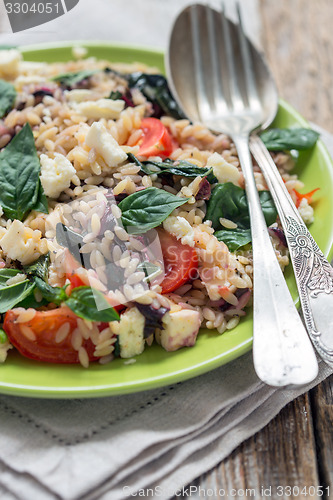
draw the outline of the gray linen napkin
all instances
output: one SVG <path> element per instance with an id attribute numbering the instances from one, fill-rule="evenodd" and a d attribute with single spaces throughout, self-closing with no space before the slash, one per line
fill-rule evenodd
<path id="1" fill-rule="evenodd" d="M 257 379 L 252 366 L 251 354 L 247 354 L 231 363 L 200 377 L 168 387 L 138 394 L 93 400 L 65 400 L 52 401 L 4 396 L 0 398 L 0 499 L 41 500 L 57 499 L 112 500 L 125 498 L 141 489 L 154 488 L 160 498 L 170 498 L 188 483 L 229 455 L 240 443 L 263 427 L 290 401 L 328 376 L 333 371 L 321 362 L 319 376 L 313 383 L 300 390 L 279 391 L 264 385 Z"/>

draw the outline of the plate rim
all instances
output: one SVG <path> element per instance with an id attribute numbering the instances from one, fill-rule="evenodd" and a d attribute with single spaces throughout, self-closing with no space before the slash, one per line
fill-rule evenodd
<path id="1" fill-rule="evenodd" d="M 62 387 L 44 387 L 5 382 L 0 382 L 0 393 L 5 394 L 26 397 L 54 399 L 105 397 L 144 391 L 159 388 L 199 376 L 240 357 L 251 350 L 252 344 L 252 334 L 246 339 L 230 349 L 211 358 L 195 364 L 190 370 L 187 366 L 184 370 L 178 370 L 170 374 L 160 375 L 156 378 L 150 379 L 146 377 L 144 379 L 127 381 L 125 387 L 122 382 L 88 387 Z M 96 48 L 100 47 L 118 50 L 131 51 L 138 54 L 147 53 L 163 58 L 165 53 L 162 49 L 142 46 L 136 46 L 120 42 L 110 42 L 102 40 L 94 40 L 88 41 L 76 40 L 74 41 L 50 42 L 35 44 L 30 44 L 17 47 L 23 54 L 33 51 L 46 51 L 50 49 L 70 49 L 75 46 L 82 46 L 88 48 Z M 286 101 L 279 99 L 279 108 L 293 116 L 298 123 L 306 127 L 310 126 L 306 119 Z M 317 144 L 325 163 L 330 165 L 331 178 L 333 183 L 333 161 L 324 143 L 320 139 Z M 330 231 L 330 240 L 323 251 L 325 255 L 330 261 L 333 257 L 333 231 Z M 229 361 L 222 362 L 227 356 Z M 248 316 L 252 316 L 251 312 Z"/>

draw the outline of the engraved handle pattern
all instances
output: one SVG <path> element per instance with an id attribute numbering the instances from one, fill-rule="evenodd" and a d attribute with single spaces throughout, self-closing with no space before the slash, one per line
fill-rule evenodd
<path id="1" fill-rule="evenodd" d="M 333 269 L 326 259 L 315 241 L 303 222 L 301 223 L 291 216 L 285 216 L 283 225 L 291 256 L 303 311 L 304 318 L 309 335 L 317 350 L 323 359 L 332 365 L 333 349 L 328 347 L 322 341 L 322 331 L 318 330 L 313 313 L 313 306 L 310 301 L 320 300 L 320 294 L 333 294 Z"/>
<path id="2" fill-rule="evenodd" d="M 293 202 L 269 153 L 259 137 L 253 135 L 250 142 L 251 150 L 263 173 L 277 208 L 289 248 L 291 261 L 293 266 L 305 322 L 308 333 L 317 352 L 327 364 L 333 366 L 333 270 L 307 228 Z"/>

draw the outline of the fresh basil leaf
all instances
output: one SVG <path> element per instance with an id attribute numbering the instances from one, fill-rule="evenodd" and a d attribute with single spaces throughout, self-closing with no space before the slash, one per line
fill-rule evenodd
<path id="1" fill-rule="evenodd" d="M 0 344 L 5 344 L 8 340 L 8 338 L 6 333 L 1 327 L 0 330 Z"/>
<path id="2" fill-rule="evenodd" d="M 99 70 L 81 70 L 83 71 L 75 72 L 63 73 L 51 78 L 52 81 L 56 81 L 57 82 L 62 86 L 68 87 L 72 87 L 79 83 L 80 82 L 90 77 L 98 71 Z"/>
<path id="3" fill-rule="evenodd" d="M 120 357 L 120 351 L 119 336 L 118 336 L 114 344 L 112 345 L 114 345 L 114 349 L 113 354 L 115 357 Z"/>
<path id="4" fill-rule="evenodd" d="M 48 270 L 50 262 L 50 258 L 49 254 L 44 254 L 46 255 L 41 255 L 36 261 L 29 265 L 25 266 L 24 267 L 24 271 L 27 275 L 36 276 L 40 278 L 45 281 L 47 281 L 48 275 Z"/>
<path id="5" fill-rule="evenodd" d="M 149 170 L 150 165 L 156 169 L 152 171 L 151 170 L 151 174 L 155 173 L 159 174 L 170 174 L 179 176 L 186 177 L 194 178 L 198 176 L 205 177 L 212 173 L 213 169 L 212 168 L 200 167 L 184 160 L 181 160 L 177 162 L 169 162 L 165 161 L 161 162 L 151 161 L 148 160 L 141 163 Z M 214 181 L 217 182 L 217 180 Z"/>
<path id="6" fill-rule="evenodd" d="M 251 229 L 245 229 L 237 228 L 232 230 L 228 229 L 219 230 L 215 232 L 214 235 L 219 241 L 223 241 L 228 247 L 228 249 L 232 252 L 246 245 L 252 241 L 251 236 Z"/>
<path id="7" fill-rule="evenodd" d="M 33 293 L 33 290 L 36 286 L 27 279 L 21 282 L 11 285 L 6 284 L 9 279 L 14 277 L 18 274 L 20 274 L 20 271 L 16 269 L 0 269 L 0 313 L 4 313 L 16 306 L 20 302 Z"/>
<path id="8" fill-rule="evenodd" d="M 10 83 L 4 80 L 0 79 L 0 118 L 2 117 L 13 107 L 15 100 L 17 94 L 14 86 Z"/>
<path id="9" fill-rule="evenodd" d="M 46 299 L 42 298 L 41 300 L 37 300 L 36 297 L 36 293 L 37 289 L 38 288 L 34 287 L 32 293 L 30 294 L 24 299 L 21 302 L 17 303 L 15 307 L 21 307 L 25 309 L 32 308 L 36 309 L 49 303 Z"/>
<path id="10" fill-rule="evenodd" d="M 205 177 L 212 183 L 217 183 L 217 180 L 213 173 L 213 168 L 199 167 L 190 162 L 186 161 L 187 160 L 174 161 L 168 158 L 161 162 L 148 160 L 140 162 L 132 153 L 128 153 L 128 158 L 141 168 L 141 169 L 146 175 L 161 174 L 167 174 L 178 175 L 178 176 L 194 178 L 198 176 Z"/>
<path id="11" fill-rule="evenodd" d="M 48 202 L 41 183 L 40 178 L 39 180 L 38 191 L 36 204 L 32 208 L 32 210 L 39 212 L 48 214 L 49 213 L 48 206 Z"/>
<path id="12" fill-rule="evenodd" d="M 69 297 L 66 301 L 66 305 L 77 315 L 82 318 L 92 321 L 96 321 L 109 322 L 119 320 L 119 315 L 108 303 L 103 294 L 97 290 L 90 287 L 83 286 L 74 289 Z"/>
<path id="13" fill-rule="evenodd" d="M 36 205 L 39 188 L 39 181 L 40 163 L 37 154 L 33 134 L 30 125 L 26 124 L 22 129 L 12 140 L 0 154 L 0 202 L 5 214 L 8 218 L 22 220 L 27 212 L 31 210 Z"/>
<path id="14" fill-rule="evenodd" d="M 123 94 L 119 91 L 111 91 L 109 98 L 109 99 L 114 100 L 118 100 L 122 98 Z"/>
<path id="15" fill-rule="evenodd" d="M 183 112 L 171 94 L 166 78 L 162 75 L 157 74 L 147 74 L 140 72 L 136 72 L 128 75 L 128 84 L 130 88 L 134 87 L 139 89 L 149 102 L 153 103 L 154 112 L 153 116 L 159 118 L 162 114 L 166 114 L 178 119 L 186 118 Z"/>
<path id="16" fill-rule="evenodd" d="M 277 211 L 272 197 L 269 191 L 265 190 L 261 191 L 259 191 L 259 197 L 262 209 L 267 226 L 269 226 L 275 222 L 276 222 L 277 215 Z"/>
<path id="17" fill-rule="evenodd" d="M 251 241 L 250 220 L 246 195 L 245 191 L 241 188 L 231 183 L 225 183 L 216 185 L 207 204 L 206 220 L 212 220 L 212 225 L 216 232 L 214 234 L 220 241 L 224 241 L 232 252 L 238 248 L 247 244 Z M 269 191 L 259 191 L 259 197 L 266 223 L 268 226 L 274 223 L 277 217 L 277 212 L 272 198 Z M 233 229 L 227 229 L 222 226 L 220 222 L 221 217 L 232 221 L 237 224 L 237 228 Z"/>
<path id="18" fill-rule="evenodd" d="M 60 305 L 61 303 L 66 301 L 68 297 L 66 293 L 64 288 L 58 287 L 53 287 L 49 285 L 49 284 L 39 277 L 35 276 L 33 280 L 44 299 L 57 305 Z"/>
<path id="19" fill-rule="evenodd" d="M 283 129 L 273 128 L 275 129 L 270 129 L 262 133 L 260 137 L 266 146 L 268 150 L 274 151 L 293 150 L 299 151 L 308 149 L 314 146 L 320 136 L 316 131 L 306 128 L 289 128 Z"/>
<path id="20" fill-rule="evenodd" d="M 219 219 L 222 217 L 230 220 L 237 224 L 238 228 L 246 229 L 250 228 L 250 220 L 246 195 L 245 191 L 241 188 L 229 182 L 230 183 L 219 184 L 213 189 L 211 197 L 207 204 L 206 220 L 212 220 L 212 226 L 216 231 L 224 229 L 221 225 Z M 277 213 L 274 203 L 269 191 L 260 191 L 259 196 L 267 226 L 276 221 Z"/>
<path id="21" fill-rule="evenodd" d="M 181 198 L 161 189 L 150 187 L 132 194 L 128 196 L 118 204 L 122 212 L 122 222 L 125 227 L 132 234 L 138 234 L 143 233 L 159 225 L 171 214 L 173 210 L 187 202 L 190 198 Z"/>
<path id="22" fill-rule="evenodd" d="M 141 262 L 137 267 L 138 272 L 139 271 L 143 271 L 144 272 L 146 277 L 145 277 L 143 281 L 149 282 L 151 281 L 156 277 L 160 275 L 162 271 L 161 267 L 149 261 L 143 261 L 145 262 Z"/>

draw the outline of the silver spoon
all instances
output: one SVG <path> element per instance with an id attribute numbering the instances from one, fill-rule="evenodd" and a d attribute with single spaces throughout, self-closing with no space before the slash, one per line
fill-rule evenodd
<path id="1" fill-rule="evenodd" d="M 277 108 L 276 89 L 264 62 L 251 44 L 247 45 L 241 30 L 221 13 L 205 5 L 195 4 L 184 9 L 177 18 L 172 29 L 166 63 L 170 86 L 178 102 L 192 121 L 201 121 L 213 131 L 226 133 L 231 137 L 237 149 L 245 181 L 251 223 L 254 275 L 254 288 L 253 355 L 255 370 L 260 379 L 270 385 L 278 387 L 302 385 L 312 381 L 317 375 L 318 365 L 312 346 L 294 304 L 271 244 L 261 207 L 254 177 L 249 149 L 249 134 L 260 126 L 268 126 L 274 118 Z M 253 61 L 253 71 L 248 67 L 249 60 Z"/>

